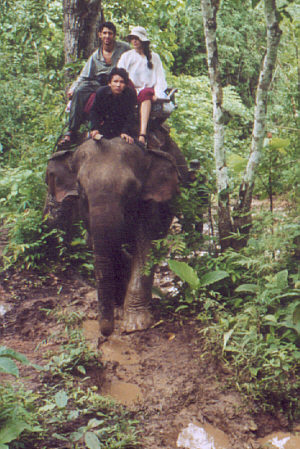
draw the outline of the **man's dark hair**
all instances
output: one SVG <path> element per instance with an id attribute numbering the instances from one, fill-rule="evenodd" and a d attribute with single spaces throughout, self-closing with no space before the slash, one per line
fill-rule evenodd
<path id="1" fill-rule="evenodd" d="M 109 84 L 113 77 L 113 76 L 117 75 L 123 78 L 124 81 L 127 86 L 129 83 L 129 76 L 126 70 L 123 68 L 114 67 L 109 74 L 108 78 L 108 82 Z"/>
<path id="2" fill-rule="evenodd" d="M 108 21 L 106 22 L 104 22 L 99 25 L 98 33 L 99 32 L 103 32 L 101 31 L 105 28 L 111 29 L 109 30 L 113 31 L 114 35 L 116 35 L 116 27 L 112 22 Z"/>

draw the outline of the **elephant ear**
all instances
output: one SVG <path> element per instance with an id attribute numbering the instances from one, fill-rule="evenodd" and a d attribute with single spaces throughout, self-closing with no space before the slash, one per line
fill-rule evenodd
<path id="1" fill-rule="evenodd" d="M 65 150 L 53 154 L 49 161 L 46 173 L 46 182 L 48 185 L 48 191 L 57 202 L 60 203 L 68 196 L 77 196 L 78 194 L 76 183 L 77 175 L 72 166 L 73 151 Z"/>
<path id="2" fill-rule="evenodd" d="M 161 151 L 153 150 L 148 150 L 148 155 L 151 159 L 150 166 L 148 171 L 146 180 L 143 186 L 142 197 L 145 200 L 153 200 L 156 202 L 164 202 L 168 201 L 179 192 L 179 177 L 175 162 L 172 156 Z"/>

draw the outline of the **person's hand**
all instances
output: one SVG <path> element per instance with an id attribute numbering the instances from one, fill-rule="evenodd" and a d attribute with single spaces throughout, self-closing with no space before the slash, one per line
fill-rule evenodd
<path id="1" fill-rule="evenodd" d="M 133 144 L 134 140 L 132 137 L 124 133 L 122 133 L 121 136 L 121 138 L 125 140 L 128 143 Z"/>
<path id="2" fill-rule="evenodd" d="M 90 131 L 90 137 L 95 140 L 100 140 L 101 138 L 102 137 L 103 137 L 99 132 L 98 130 L 94 130 Z"/>
<path id="3" fill-rule="evenodd" d="M 156 98 L 158 97 L 154 94 L 152 98 L 152 102 L 156 102 L 158 98 Z"/>
<path id="4" fill-rule="evenodd" d="M 72 99 L 74 91 L 74 90 L 69 89 L 67 93 L 67 95 L 68 99 Z"/>

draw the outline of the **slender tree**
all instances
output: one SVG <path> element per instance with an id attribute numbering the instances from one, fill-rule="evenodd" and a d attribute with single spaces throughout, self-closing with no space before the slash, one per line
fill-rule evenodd
<path id="1" fill-rule="evenodd" d="M 251 223 L 251 217 L 250 213 L 252 200 L 252 196 L 255 179 L 256 170 L 263 150 L 263 143 L 265 135 L 265 128 L 267 108 L 268 91 L 270 87 L 276 62 L 278 46 L 280 41 L 281 33 L 279 26 L 277 9 L 275 0 L 264 0 L 265 12 L 265 18 L 267 30 L 267 46 L 259 78 L 256 95 L 256 101 L 254 115 L 254 123 L 252 137 L 250 154 L 247 165 L 240 188 L 238 203 L 235 208 L 235 216 L 234 221 L 235 225 L 235 229 L 246 235 Z"/>
<path id="2" fill-rule="evenodd" d="M 222 106 L 223 102 L 223 95 L 219 69 L 218 50 L 216 37 L 217 23 L 217 14 L 219 7 L 219 0 L 202 0 L 202 9 L 205 37 L 207 53 L 207 58 L 210 82 L 212 92 L 213 108 L 214 136 L 214 150 L 216 170 L 216 177 L 218 197 L 218 225 L 221 248 L 223 250 L 230 246 L 230 235 L 233 229 L 230 211 L 229 194 L 229 181 L 228 172 L 226 164 L 226 152 L 224 146 L 224 140 L 225 126 L 224 128 L 225 116 L 224 111 Z"/>
<path id="3" fill-rule="evenodd" d="M 217 23 L 217 14 L 219 7 L 219 0 L 202 0 L 202 9 L 210 82 L 212 91 L 214 130 L 214 144 L 218 200 L 218 222 L 221 250 L 225 249 L 229 246 L 239 247 L 245 244 L 249 228 L 251 224 L 251 217 L 250 212 L 256 171 L 263 149 L 263 141 L 265 134 L 265 128 L 267 108 L 267 98 L 274 70 L 281 33 L 278 20 L 278 12 L 276 6 L 276 0 L 264 0 L 266 26 L 267 30 L 267 46 L 259 78 L 256 95 L 256 102 L 250 155 L 240 188 L 238 201 L 234 208 L 234 213 L 232 219 L 229 198 L 229 179 L 226 164 L 226 152 L 224 146 L 224 125 L 226 121 L 226 116 L 222 107 L 222 89 L 219 72 L 218 50 L 216 37 Z M 239 232 L 244 238 L 238 241 L 231 238 L 231 231 Z"/>

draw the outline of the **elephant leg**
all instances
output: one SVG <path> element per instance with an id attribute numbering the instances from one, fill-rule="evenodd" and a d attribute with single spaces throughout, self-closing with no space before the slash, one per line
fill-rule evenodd
<path id="1" fill-rule="evenodd" d="M 125 332 L 132 332 L 149 328 L 153 321 L 151 312 L 150 311 L 150 302 L 152 293 L 153 275 L 154 269 L 148 276 L 144 273 L 146 261 L 151 247 L 151 240 L 146 235 L 141 225 L 137 233 L 135 252 L 134 250 L 131 268 L 131 275 L 126 294 L 124 306 L 124 322 L 123 326 Z"/>
<path id="2" fill-rule="evenodd" d="M 130 254 L 126 251 L 121 249 L 121 250 L 117 252 L 114 262 L 115 267 L 116 281 L 115 304 L 117 306 L 123 306 L 128 284 L 130 278 L 131 262 L 132 258 Z"/>

